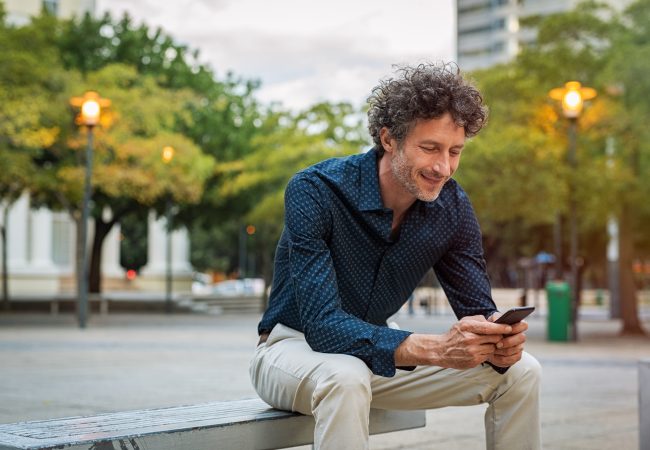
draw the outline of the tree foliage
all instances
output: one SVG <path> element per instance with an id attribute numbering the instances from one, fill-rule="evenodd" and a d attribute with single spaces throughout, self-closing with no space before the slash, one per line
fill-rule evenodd
<path id="1" fill-rule="evenodd" d="M 109 120 L 94 132 L 93 214 L 98 232 L 94 248 L 100 249 L 103 237 L 117 220 L 139 217 L 152 208 L 162 215 L 171 196 L 175 204 L 174 224 L 190 227 L 192 262 L 200 269 L 232 270 L 241 265 L 239 247 L 243 225 L 254 224 L 257 232 L 246 241 L 265 277 L 269 277 L 273 249 L 283 224 L 283 191 L 289 178 L 297 171 L 323 159 L 356 153 L 369 145 L 360 112 L 348 104 L 319 103 L 299 113 L 258 104 L 254 94 L 260 83 L 228 73 L 221 75 L 200 62 L 199 53 L 179 44 L 162 30 L 135 23 L 128 15 L 116 20 L 109 16 L 60 21 L 44 13 L 25 26 L 9 27 L 0 19 L 0 168 L 0 195 L 7 205 L 27 189 L 36 205 L 68 210 L 78 221 L 81 204 L 86 134 L 74 125 L 68 99 L 91 89 L 112 100 Z M 589 263 L 590 282 L 603 285 L 607 221 L 616 215 L 626 230 L 622 237 L 631 259 L 650 259 L 650 233 L 646 232 L 650 214 L 650 129 L 646 123 L 650 112 L 650 16 L 650 0 L 637 0 L 623 14 L 591 1 L 567 13 L 528 19 L 526 25 L 537 28 L 537 42 L 524 48 L 513 62 L 473 73 L 491 111 L 489 127 L 467 144 L 458 178 L 469 193 L 481 222 L 493 278 L 508 282 L 506 274 L 520 257 L 553 250 L 553 226 L 558 215 L 567 215 L 569 184 L 574 183 L 580 221 L 581 253 Z M 600 95 L 587 105 L 578 123 L 578 171 L 571 170 L 567 162 L 567 122 L 547 93 L 552 88 L 574 79 L 597 89 Z M 160 153 L 166 145 L 177 149 L 172 164 L 164 164 Z M 613 145 L 613 156 L 605 151 Z"/>
<path id="2" fill-rule="evenodd" d="M 199 251 L 204 261 L 210 260 L 205 249 L 205 243 L 212 242 L 212 248 L 225 248 L 224 239 L 237 243 L 242 225 L 253 224 L 256 228 L 254 239 L 258 261 L 256 266 L 269 278 L 271 257 L 282 228 L 284 217 L 284 189 L 289 179 L 298 171 L 326 158 L 342 156 L 361 151 L 368 142 L 362 129 L 362 119 L 359 112 L 347 103 L 320 103 L 296 114 L 286 110 L 270 109 L 260 121 L 258 132 L 251 140 L 251 149 L 249 153 L 237 159 L 221 162 L 217 165 L 213 207 L 227 233 L 212 234 L 212 241 L 203 221 L 198 221 L 192 233 L 199 236 L 204 244 Z M 231 247 L 230 263 L 225 270 L 230 271 L 241 265 L 236 247 Z M 215 252 L 214 259 L 223 257 Z M 223 265 L 223 259 L 218 264 Z"/>
<path id="3" fill-rule="evenodd" d="M 98 289 L 102 241 L 112 226 L 125 215 L 141 209 L 154 208 L 161 212 L 170 195 L 178 205 L 198 203 L 202 199 L 205 182 L 213 173 L 214 157 L 204 153 L 191 137 L 182 134 L 181 127 L 190 128 L 193 116 L 188 111 L 190 106 L 200 104 L 201 98 L 193 88 L 218 83 L 206 68 L 197 66 L 186 57 L 186 49 L 175 45 L 159 31 L 150 36 L 145 25 L 133 30 L 127 17 L 115 24 L 108 15 L 98 21 L 87 15 L 80 21 L 58 21 L 45 12 L 23 28 L 3 26 L 0 38 L 9 50 L 3 53 L 0 94 L 3 100 L 1 142 L 7 143 L 0 162 L 11 169 L 1 173 L 13 175 L 0 180 L 0 190 L 6 198 L 9 187 L 19 193 L 30 190 L 33 205 L 67 210 L 76 221 L 80 220 L 81 201 L 83 192 L 85 133 L 73 125 L 73 111 L 67 106 L 70 98 L 91 89 L 113 101 L 109 113 L 102 116 L 103 126 L 94 128 L 93 215 L 96 223 L 91 270 L 91 288 Z M 173 164 L 164 165 L 160 154 L 164 145 L 176 148 Z M 163 62 L 151 65 L 146 62 L 157 52 Z M 107 220 L 105 213 L 108 207 L 112 213 Z M 134 64 L 137 53 L 141 64 Z M 18 186 L 16 180 L 25 180 Z"/>
<path id="4" fill-rule="evenodd" d="M 621 256 L 622 274 L 632 273 L 632 258 L 649 258 L 647 223 L 648 202 L 643 200 L 650 187 L 650 180 L 647 176 L 649 158 L 647 119 L 650 111 L 645 100 L 650 94 L 650 84 L 644 74 L 650 67 L 650 24 L 644 21 L 650 13 L 650 1 L 639 0 L 621 15 L 608 7 L 594 2 L 585 2 L 570 12 L 528 19 L 527 25 L 537 28 L 537 42 L 523 49 L 514 62 L 473 73 L 491 109 L 490 126 L 468 146 L 460 175 L 474 202 L 489 244 L 497 241 L 496 253 L 512 265 L 521 256 L 533 256 L 537 251 L 553 251 L 551 228 L 557 214 L 567 215 L 569 185 L 574 184 L 580 230 L 580 253 L 591 267 L 592 282 L 604 284 L 606 225 L 609 218 L 617 217 L 626 230 L 621 232 L 622 248 L 634 249 L 635 255 Z M 598 90 L 598 97 L 587 104 L 578 122 L 577 170 L 572 170 L 567 160 L 567 121 L 546 92 L 571 80 L 577 80 Z M 626 318 L 625 329 L 634 331 L 638 326 L 635 309 Z M 625 305 L 636 305 L 636 296 L 632 289 L 627 289 L 623 301 Z M 614 154 L 608 154 L 606 150 L 614 142 Z M 545 239 L 530 239 L 541 233 Z"/>

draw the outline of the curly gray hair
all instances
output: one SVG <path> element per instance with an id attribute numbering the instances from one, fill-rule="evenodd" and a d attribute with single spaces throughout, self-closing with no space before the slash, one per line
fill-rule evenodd
<path id="1" fill-rule="evenodd" d="M 369 106 L 368 115 L 369 131 L 380 154 L 384 154 L 380 139 L 380 131 L 383 127 L 387 128 L 391 136 L 401 144 L 418 119 L 426 120 L 440 117 L 448 111 L 458 126 L 464 127 L 466 137 L 475 136 L 486 123 L 488 112 L 480 92 L 461 76 L 459 68 L 454 63 L 442 63 L 438 64 L 421 64 L 415 67 L 409 66 L 397 66 L 398 77 L 394 79 L 390 78 L 381 81 L 373 90 L 368 100 Z"/>

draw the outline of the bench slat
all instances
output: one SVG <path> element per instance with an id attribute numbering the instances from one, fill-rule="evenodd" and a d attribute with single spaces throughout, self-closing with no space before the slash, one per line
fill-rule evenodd
<path id="1" fill-rule="evenodd" d="M 119 450 L 169 449 L 188 448 L 195 450 L 220 448 L 227 449 L 241 448 L 252 449 L 266 449 L 309 444 L 313 439 L 314 422 L 312 417 L 273 409 L 259 399 L 244 400 L 158 409 L 111 413 L 87 417 L 75 417 L 0 425 L 0 450 L 17 449 L 44 449 L 64 448 L 68 449 Z M 421 411 L 394 411 L 372 410 L 370 420 L 371 434 L 421 427 L 425 425 L 425 414 Z"/>

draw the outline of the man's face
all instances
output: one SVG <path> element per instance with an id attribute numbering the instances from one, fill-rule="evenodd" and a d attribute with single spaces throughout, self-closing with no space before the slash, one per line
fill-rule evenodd
<path id="1" fill-rule="evenodd" d="M 439 195 L 444 185 L 451 177 L 458 167 L 461 153 L 465 140 L 464 128 L 456 125 L 450 114 L 446 113 L 439 118 L 418 121 L 401 144 L 396 146 L 394 151 L 391 151 L 391 170 L 394 177 L 405 190 L 419 200 L 429 202 L 435 200 Z"/>

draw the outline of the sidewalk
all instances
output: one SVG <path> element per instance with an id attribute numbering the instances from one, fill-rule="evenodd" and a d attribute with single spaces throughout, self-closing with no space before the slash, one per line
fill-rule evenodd
<path id="1" fill-rule="evenodd" d="M 91 317 L 87 330 L 78 330 L 73 315 L 21 314 L 0 314 L 0 423 L 142 408 L 159 407 L 243 398 L 255 396 L 247 375 L 248 359 L 256 343 L 255 332 L 258 315 L 204 315 L 120 314 Z M 650 356 L 650 338 L 617 338 L 620 323 L 605 319 L 604 314 L 587 314 L 579 323 L 580 342 L 576 343 L 550 343 L 545 341 L 545 317 L 533 315 L 530 320 L 528 351 L 539 358 L 544 368 L 542 411 L 544 445 L 549 449 L 638 449 L 637 359 Z M 483 406 L 466 408 L 448 408 L 427 412 L 427 428 L 371 437 L 371 449 L 483 449 Z M 425 332 L 445 332 L 455 319 L 449 314 L 426 316 L 418 312 L 414 317 L 401 312 L 395 318 L 403 329 Z M 650 331 L 650 319 L 644 324 Z"/>

